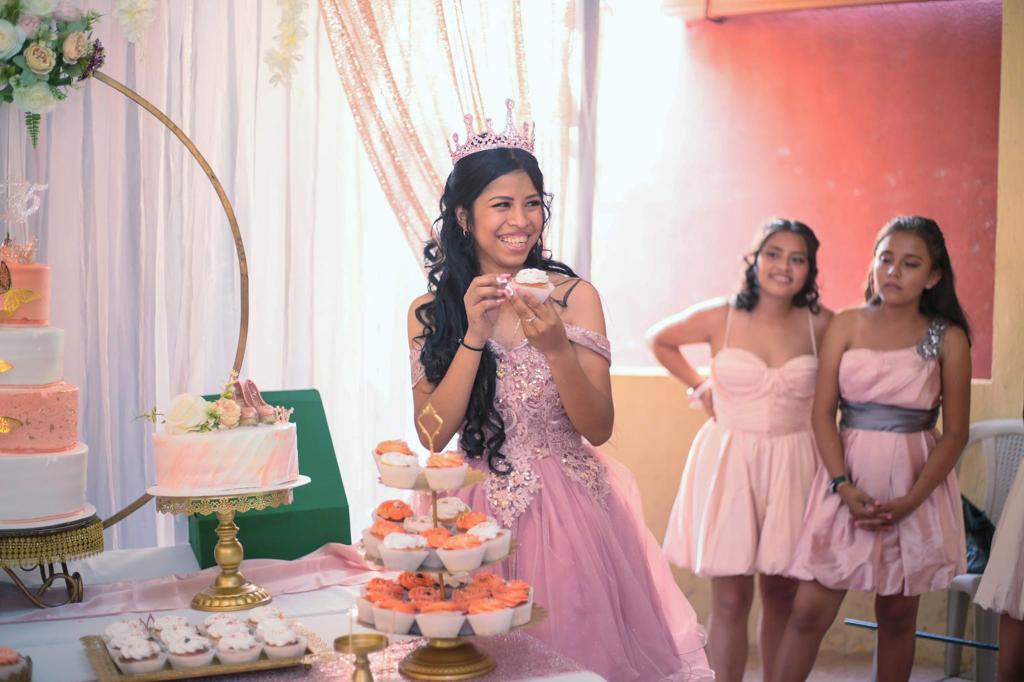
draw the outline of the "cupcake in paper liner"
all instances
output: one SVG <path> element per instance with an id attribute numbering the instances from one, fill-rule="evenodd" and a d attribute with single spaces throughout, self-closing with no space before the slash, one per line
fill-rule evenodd
<path id="1" fill-rule="evenodd" d="M 123 644 L 114 660 L 119 670 L 125 674 L 134 674 L 154 672 L 163 668 L 167 661 L 167 656 L 155 641 L 139 638 Z"/>
<path id="2" fill-rule="evenodd" d="M 147 639 L 149 638 L 149 631 L 143 622 L 139 619 L 130 619 L 115 622 L 107 626 L 102 635 L 103 639 L 109 643 L 113 638 L 129 635 L 137 635 Z"/>
<path id="3" fill-rule="evenodd" d="M 226 664 L 251 663 L 258 660 L 263 650 L 263 645 L 248 632 L 235 632 L 223 636 L 216 646 L 216 654 L 221 663 Z"/>
<path id="4" fill-rule="evenodd" d="M 526 582 L 519 580 L 513 580 L 495 590 L 495 597 L 507 606 L 513 609 L 513 615 L 512 626 L 524 625 L 532 619 L 533 595 L 533 588 Z"/>
<path id="5" fill-rule="evenodd" d="M 464 483 L 468 468 L 462 454 L 458 452 L 447 452 L 440 454 L 433 454 L 428 458 L 426 468 L 424 472 L 429 487 L 433 490 L 451 490 L 460 488 Z"/>
<path id="6" fill-rule="evenodd" d="M 415 485 L 418 477 L 422 470 L 415 456 L 391 452 L 381 456 L 378 465 L 382 483 L 387 486 L 403 489 L 412 489 Z"/>
<path id="7" fill-rule="evenodd" d="M 429 515 L 418 515 L 405 518 L 402 524 L 403 528 L 408 532 L 415 533 L 422 533 L 434 528 L 433 516 Z"/>
<path id="8" fill-rule="evenodd" d="M 456 572 L 461 571 L 472 571 L 479 567 L 482 563 L 485 550 L 482 543 L 478 537 L 467 534 L 459 534 L 445 540 L 443 546 L 435 551 L 448 571 Z"/>
<path id="9" fill-rule="evenodd" d="M 524 268 L 517 273 L 511 284 L 516 292 L 530 296 L 535 303 L 542 304 L 547 300 L 554 288 L 546 272 L 542 270 L 530 268 Z"/>
<path id="10" fill-rule="evenodd" d="M 428 529 L 420 534 L 428 542 L 428 555 L 421 567 L 425 570 L 434 570 L 443 568 L 444 565 L 437 553 L 438 549 L 443 547 L 444 543 L 451 537 L 450 531 L 446 528 L 442 526 L 435 528 Z"/>
<path id="11" fill-rule="evenodd" d="M 404 528 L 399 524 L 384 520 L 378 520 L 368 529 L 364 529 L 362 535 L 363 544 L 368 557 L 373 558 L 380 558 L 379 548 L 381 543 L 386 536 L 392 533 L 400 533 L 404 532 Z"/>
<path id="12" fill-rule="evenodd" d="M 409 504 L 399 499 L 390 499 L 381 503 L 376 507 L 372 516 L 372 521 L 383 520 L 400 524 L 408 518 L 413 516 L 413 510 Z"/>
<path id="13" fill-rule="evenodd" d="M 271 659 L 295 658 L 304 654 L 307 647 L 307 640 L 282 622 L 281 624 L 264 623 L 265 629 L 259 634 L 262 640 L 264 653 Z"/>
<path id="14" fill-rule="evenodd" d="M 108 653 L 110 654 L 111 658 L 116 658 L 122 648 L 129 643 L 141 640 L 146 641 L 153 640 L 148 634 L 134 633 L 119 635 L 114 637 L 106 643 Z"/>
<path id="15" fill-rule="evenodd" d="M 196 635 L 170 638 L 166 641 L 167 655 L 173 669 L 179 670 L 203 667 L 212 664 L 215 653 L 212 643 L 207 638 Z"/>
<path id="16" fill-rule="evenodd" d="M 285 621 L 284 613 L 275 607 L 271 606 L 261 606 L 253 609 L 248 612 L 247 621 L 251 627 L 257 627 L 265 621 L 272 620 Z"/>
<path id="17" fill-rule="evenodd" d="M 374 605 L 374 619 L 375 629 L 390 634 L 408 634 L 416 617 L 417 610 L 415 604 L 397 599 L 385 599 Z"/>
<path id="18" fill-rule="evenodd" d="M 396 439 L 382 441 L 376 445 L 373 451 L 373 456 L 379 467 L 379 460 L 384 454 L 391 453 L 395 453 L 407 455 L 415 455 L 406 441 Z"/>
<path id="19" fill-rule="evenodd" d="M 488 636 L 504 634 L 510 630 L 513 617 L 513 609 L 507 607 L 500 600 L 492 598 L 473 600 L 468 607 L 468 620 L 475 634 L 479 636 Z"/>
<path id="20" fill-rule="evenodd" d="M 195 625 L 187 624 L 183 626 L 167 628 L 162 629 L 157 639 L 166 646 L 170 640 L 199 636 L 199 633 Z"/>
<path id="21" fill-rule="evenodd" d="M 233 634 L 248 633 L 249 629 L 247 624 L 237 619 L 231 620 L 224 619 L 213 622 L 210 626 L 206 628 L 206 635 L 216 646 L 222 638 Z"/>
<path id="22" fill-rule="evenodd" d="M 449 638 L 458 636 L 466 620 L 465 612 L 461 607 L 450 601 L 438 601 L 422 604 L 415 620 L 423 637 Z"/>
<path id="23" fill-rule="evenodd" d="M 511 532 L 499 526 L 496 522 L 489 520 L 471 527 L 466 533 L 479 537 L 485 549 L 484 562 L 492 562 L 503 558 L 509 554 L 511 547 Z"/>
<path id="24" fill-rule="evenodd" d="M 401 532 L 388 534 L 381 543 L 378 550 L 385 568 L 390 570 L 407 571 L 416 571 L 427 557 L 429 553 L 426 540 L 422 536 Z"/>
<path id="25" fill-rule="evenodd" d="M 31 659 L 23 656 L 16 650 L 8 647 L 0 647 L 0 681 L 5 682 L 31 682 L 32 672 L 32 668 Z"/>
<path id="26" fill-rule="evenodd" d="M 451 496 L 439 499 L 437 505 L 437 512 L 439 523 L 450 526 L 454 525 L 460 514 L 470 510 L 469 506 L 459 498 Z"/>

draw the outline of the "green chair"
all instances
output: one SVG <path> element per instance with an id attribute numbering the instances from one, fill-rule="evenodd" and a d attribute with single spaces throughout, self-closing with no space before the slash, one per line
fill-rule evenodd
<path id="1" fill-rule="evenodd" d="M 246 559 L 261 558 L 294 559 L 309 553 L 330 542 L 351 544 L 349 509 L 320 395 L 316 389 L 303 390 L 264 392 L 263 397 L 270 405 L 294 408 L 292 419 L 297 428 L 300 473 L 310 477 L 312 482 L 294 490 L 294 502 L 290 505 L 238 514 L 235 519 Z M 213 549 L 218 539 L 215 532 L 217 520 L 215 515 L 199 516 L 189 516 L 189 542 L 201 567 L 206 568 L 214 565 Z M 220 396 L 205 396 L 210 401 Z"/>

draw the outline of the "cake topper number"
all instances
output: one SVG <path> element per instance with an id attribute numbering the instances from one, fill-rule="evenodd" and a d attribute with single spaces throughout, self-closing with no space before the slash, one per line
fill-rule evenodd
<path id="1" fill-rule="evenodd" d="M 0 434 L 8 434 L 23 426 L 22 422 L 12 417 L 8 417 L 0 416 Z"/>
<path id="2" fill-rule="evenodd" d="M 435 438 L 440 434 L 444 421 L 429 401 L 422 410 L 417 418 L 417 424 L 421 433 L 428 442 L 429 449 L 431 454 L 435 453 Z M 436 424 L 432 429 L 427 425 L 431 423 Z"/>

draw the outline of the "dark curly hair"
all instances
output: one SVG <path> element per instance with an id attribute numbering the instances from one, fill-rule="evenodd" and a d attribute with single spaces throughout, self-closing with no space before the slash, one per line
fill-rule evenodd
<path id="1" fill-rule="evenodd" d="M 744 260 L 747 264 L 743 277 L 741 289 L 735 296 L 734 304 L 737 309 L 751 311 L 757 306 L 760 295 L 757 273 L 758 262 L 761 252 L 769 238 L 780 232 L 790 232 L 802 237 L 807 247 L 808 271 L 804 286 L 793 296 L 792 303 L 795 307 L 807 307 L 814 315 L 820 311 L 820 295 L 816 279 L 818 273 L 817 260 L 817 253 L 820 243 L 812 229 L 804 223 L 794 220 L 776 218 L 765 223 L 759 230 L 761 237 L 754 252 Z"/>
<path id="2" fill-rule="evenodd" d="M 919 304 L 919 311 L 928 318 L 941 318 L 962 328 L 971 343 L 971 334 L 967 317 L 957 297 L 951 261 L 942 232 L 936 221 L 921 216 L 899 216 L 890 220 L 879 232 L 874 245 L 873 254 L 877 252 L 880 243 L 887 237 L 896 232 L 909 232 L 920 238 L 928 250 L 933 269 L 941 271 L 942 276 L 935 286 L 923 292 Z M 881 304 L 881 298 L 874 289 L 873 265 L 869 267 L 865 292 L 865 301 L 873 305 Z"/>
<path id="3" fill-rule="evenodd" d="M 425 328 L 417 339 L 421 344 L 421 360 L 428 381 L 436 386 L 445 376 L 468 326 L 463 298 L 473 278 L 481 273 L 472 228 L 472 205 L 489 184 L 501 176 L 517 171 L 525 171 L 543 200 L 543 226 L 547 226 L 550 216 L 550 196 L 544 192 L 543 176 L 533 155 L 516 148 L 497 148 L 474 153 L 459 160 L 448 177 L 440 203 L 440 217 L 434 222 L 437 236 L 426 243 L 424 250 L 425 265 L 428 269 L 428 289 L 435 297 L 415 310 L 415 317 Z M 481 458 L 486 454 L 489 470 L 499 474 L 508 474 L 512 468 L 500 451 L 505 441 L 504 422 L 494 406 L 497 362 L 491 350 L 485 345 L 467 408 L 460 444 L 470 458 Z M 539 240 L 527 255 L 524 267 L 541 269 L 575 277 L 575 273 L 566 265 L 552 259 Z M 460 206 L 468 210 L 470 223 L 466 232 L 457 223 L 456 211 Z"/>

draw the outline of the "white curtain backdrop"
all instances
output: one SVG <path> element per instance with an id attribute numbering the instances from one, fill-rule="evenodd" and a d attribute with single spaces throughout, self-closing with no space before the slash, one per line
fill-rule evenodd
<path id="1" fill-rule="evenodd" d="M 249 345 L 243 373 L 264 389 L 317 387 L 322 394 L 351 509 L 366 510 L 380 498 L 369 450 L 380 438 L 413 437 L 405 335 L 405 307 L 426 286 L 420 268 L 405 242 L 362 150 L 313 2 L 304 18 L 309 35 L 291 89 L 271 85 L 263 56 L 272 45 L 280 13 L 276 2 L 159 2 L 156 18 L 137 45 L 128 44 L 112 18 L 113 0 L 95 0 L 89 6 L 105 14 L 97 33 L 109 52 L 104 71 L 151 100 L 190 135 L 218 175 L 234 205 L 248 253 L 251 293 Z M 92 81 L 44 119 L 39 148 L 32 151 L 15 108 L 0 108 L 0 168 L 6 178 L 49 182 L 42 209 L 32 222 L 41 238 L 41 259 L 53 267 L 52 323 L 66 330 L 66 379 L 81 387 L 81 438 L 90 445 L 88 496 L 104 518 L 136 498 L 154 481 L 148 423 L 133 418 L 154 406 L 165 407 L 175 393 L 219 391 L 232 364 L 237 335 L 239 300 L 237 266 L 227 221 L 206 177 L 187 152 L 152 116 L 103 84 Z M 107 549 L 184 542 L 180 519 L 157 518 L 152 503 L 107 532 Z"/>

